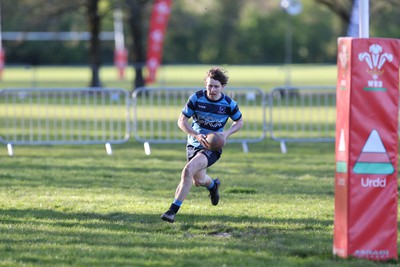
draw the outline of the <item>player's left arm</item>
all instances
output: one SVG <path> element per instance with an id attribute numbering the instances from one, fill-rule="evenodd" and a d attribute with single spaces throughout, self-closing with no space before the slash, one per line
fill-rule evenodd
<path id="1" fill-rule="evenodd" d="M 231 126 L 228 130 L 222 132 L 225 138 L 225 140 L 231 135 L 240 130 L 243 126 L 243 121 L 242 116 L 241 118 L 233 122 Z"/>
<path id="2" fill-rule="evenodd" d="M 234 134 L 242 128 L 244 123 L 243 120 L 242 114 L 236 102 L 232 100 L 233 101 L 230 101 L 231 108 L 231 112 L 229 115 L 233 122 L 231 126 L 228 130 L 222 132 L 226 141 L 230 135 Z"/>

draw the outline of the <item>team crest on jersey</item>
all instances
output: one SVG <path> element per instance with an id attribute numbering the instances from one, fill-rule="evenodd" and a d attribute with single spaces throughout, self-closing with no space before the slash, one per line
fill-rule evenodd
<path id="1" fill-rule="evenodd" d="M 226 107 L 224 106 L 219 106 L 218 113 L 221 114 L 226 114 Z"/>

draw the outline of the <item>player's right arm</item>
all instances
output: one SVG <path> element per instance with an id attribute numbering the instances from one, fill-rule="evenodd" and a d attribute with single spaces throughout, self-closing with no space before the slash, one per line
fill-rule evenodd
<path id="1" fill-rule="evenodd" d="M 189 118 L 187 117 L 182 113 L 181 113 L 178 120 L 178 126 L 182 131 L 191 136 L 201 143 L 202 146 L 207 148 L 208 147 L 208 143 L 206 139 L 206 135 L 202 134 L 199 133 L 194 130 L 189 122 Z"/>

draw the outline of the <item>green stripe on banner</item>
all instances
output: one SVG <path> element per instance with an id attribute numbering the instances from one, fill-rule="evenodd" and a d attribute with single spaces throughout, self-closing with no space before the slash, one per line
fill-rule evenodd
<path id="1" fill-rule="evenodd" d="M 343 162 L 339 161 L 336 164 L 336 172 L 342 173 L 346 173 L 347 171 L 347 162 Z"/>
<path id="2" fill-rule="evenodd" d="M 385 88 L 380 88 L 368 87 L 364 87 L 366 88 L 362 88 L 366 91 L 387 91 L 387 89 Z"/>
<path id="3" fill-rule="evenodd" d="M 360 162 L 356 163 L 353 169 L 354 173 L 361 174 L 392 174 L 394 171 L 392 164 L 388 163 L 367 163 Z"/>

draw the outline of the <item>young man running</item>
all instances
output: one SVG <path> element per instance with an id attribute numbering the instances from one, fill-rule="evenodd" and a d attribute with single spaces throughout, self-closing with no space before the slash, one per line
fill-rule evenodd
<path id="1" fill-rule="evenodd" d="M 211 132 L 220 132 L 226 141 L 228 137 L 242 128 L 243 124 L 242 115 L 236 102 L 222 92 L 227 83 L 229 78 L 224 69 L 217 67 L 212 67 L 206 74 L 204 79 L 205 85 L 205 89 L 199 91 L 190 96 L 178 120 L 178 125 L 181 130 L 188 134 L 186 150 L 187 152 L 187 163 L 183 169 L 181 175 L 181 179 L 175 193 L 175 198 L 170 207 L 161 217 L 161 219 L 172 223 L 175 221 L 175 216 L 186 198 L 190 190 L 192 185 L 206 187 L 209 191 L 212 205 L 217 205 L 219 201 L 219 194 L 218 190 L 221 182 L 218 178 L 213 180 L 206 172 L 208 167 L 214 164 L 221 156 L 223 150 L 215 151 L 209 150 L 209 145 L 206 139 L 206 135 Z M 230 117 L 233 121 L 231 127 L 224 131 L 224 127 Z M 193 120 L 191 124 L 188 122 L 191 117 Z"/>

